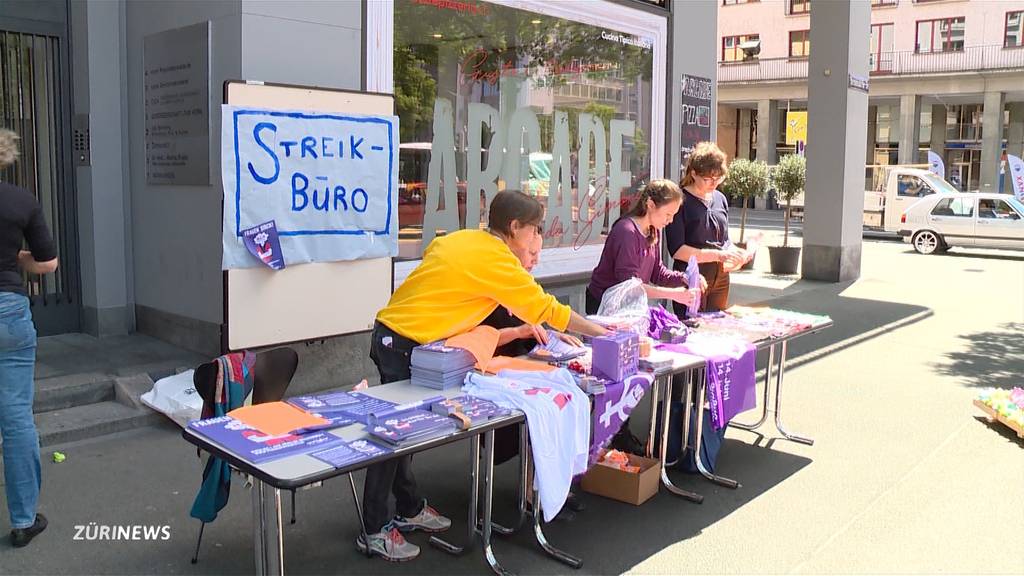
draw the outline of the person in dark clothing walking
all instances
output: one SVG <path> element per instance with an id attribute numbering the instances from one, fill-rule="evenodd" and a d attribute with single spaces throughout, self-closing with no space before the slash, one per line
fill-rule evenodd
<path id="1" fill-rule="evenodd" d="M 58 264 L 56 249 L 41 207 L 29 191 L 0 181 L 0 431 L 3 441 L 3 456 L 6 498 L 12 531 L 10 537 L 13 547 L 24 547 L 47 527 L 47 519 L 36 511 L 41 482 L 39 440 L 33 417 L 34 374 L 36 335 L 26 290 L 23 284 L 22 273 L 47 274 L 55 271 Z M 18 157 L 17 135 L 9 130 L 0 130 L 0 171 L 11 166 Z M 25 242 L 30 250 L 21 250 Z"/>

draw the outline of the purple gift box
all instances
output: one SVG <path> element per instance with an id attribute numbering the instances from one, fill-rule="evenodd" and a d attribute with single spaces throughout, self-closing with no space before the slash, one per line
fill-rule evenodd
<path id="1" fill-rule="evenodd" d="M 607 336 L 594 337 L 591 343 L 593 352 L 592 357 L 592 373 L 596 376 L 605 378 L 617 383 L 638 372 L 639 338 L 635 332 L 625 331 L 619 331 Z"/>

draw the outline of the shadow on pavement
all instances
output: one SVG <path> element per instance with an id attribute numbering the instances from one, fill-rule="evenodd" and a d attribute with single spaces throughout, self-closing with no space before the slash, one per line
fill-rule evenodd
<path id="1" fill-rule="evenodd" d="M 957 337 L 966 341 L 967 350 L 944 353 L 944 362 L 932 364 L 934 369 L 941 374 L 960 378 L 970 387 L 990 387 L 1008 389 L 1022 384 L 1022 373 L 1024 373 L 1024 350 L 1021 346 L 1024 333 L 1024 323 L 1012 322 L 1003 324 L 997 330 L 961 335 Z"/>

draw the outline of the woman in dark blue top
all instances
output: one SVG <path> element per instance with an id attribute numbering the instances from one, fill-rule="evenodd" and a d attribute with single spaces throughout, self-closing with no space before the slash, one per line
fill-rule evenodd
<path id="1" fill-rule="evenodd" d="M 729 237 L 728 200 L 717 188 L 726 178 L 726 155 L 712 142 L 702 142 L 697 145 L 689 158 L 682 183 L 684 198 L 682 207 L 665 230 L 665 239 L 668 250 L 675 260 L 673 269 L 684 270 L 691 256 L 696 256 L 701 275 L 706 279 L 708 286 L 702 298 L 701 311 L 720 311 L 728 306 L 729 284 L 729 272 L 738 268 L 747 260 L 746 252 L 732 244 Z M 676 315 L 685 315 L 685 308 L 675 304 Z"/>

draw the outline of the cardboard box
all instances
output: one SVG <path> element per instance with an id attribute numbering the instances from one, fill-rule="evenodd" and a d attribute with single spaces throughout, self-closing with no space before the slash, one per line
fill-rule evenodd
<path id="1" fill-rule="evenodd" d="M 629 455 L 630 464 L 640 468 L 639 473 L 631 473 L 600 464 L 594 465 L 582 478 L 581 485 L 584 491 L 634 505 L 640 505 L 655 495 L 659 489 L 661 466 L 660 460 L 646 458 L 634 455 Z"/>

